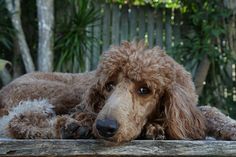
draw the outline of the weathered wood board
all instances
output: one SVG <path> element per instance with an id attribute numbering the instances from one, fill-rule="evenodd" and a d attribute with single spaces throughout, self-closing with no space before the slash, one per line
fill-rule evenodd
<path id="1" fill-rule="evenodd" d="M 153 140 L 137 140 L 118 146 L 111 146 L 111 144 L 105 143 L 103 141 L 93 140 L 0 140 L 0 156 L 228 156 L 236 156 L 236 141 L 177 141 L 167 140 L 161 141 Z"/>

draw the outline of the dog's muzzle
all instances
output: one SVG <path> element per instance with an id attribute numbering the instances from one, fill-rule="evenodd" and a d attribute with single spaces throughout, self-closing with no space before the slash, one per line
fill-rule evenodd
<path id="1" fill-rule="evenodd" d="M 99 135 L 105 138 L 108 138 L 114 136 L 119 127 L 117 121 L 112 119 L 105 119 L 99 120 L 99 118 L 96 122 L 96 128 L 98 131 Z"/>

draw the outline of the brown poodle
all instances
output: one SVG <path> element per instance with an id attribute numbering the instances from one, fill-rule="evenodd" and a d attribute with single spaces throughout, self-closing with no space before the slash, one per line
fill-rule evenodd
<path id="1" fill-rule="evenodd" d="M 124 42 L 118 47 L 112 47 L 109 51 L 104 53 L 101 61 L 96 71 L 82 74 L 38 73 L 27 74 L 17 79 L 0 91 L 0 136 L 19 138 L 101 138 L 118 143 L 132 140 L 138 137 L 156 139 L 204 139 L 208 133 L 218 139 L 236 140 L 236 122 L 222 114 L 217 109 L 209 107 L 197 107 L 197 97 L 191 75 L 180 65 L 159 48 L 147 49 L 143 42 L 135 43 Z"/>

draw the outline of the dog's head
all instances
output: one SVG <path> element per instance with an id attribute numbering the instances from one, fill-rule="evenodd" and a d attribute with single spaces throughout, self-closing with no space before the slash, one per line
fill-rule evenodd
<path id="1" fill-rule="evenodd" d="M 129 141 L 136 138 L 141 132 L 144 125 L 148 122 L 164 114 L 166 134 L 171 139 L 187 139 L 201 138 L 203 135 L 204 126 L 201 114 L 196 108 L 197 98 L 190 74 L 185 71 L 183 67 L 176 63 L 173 59 L 166 55 L 164 51 L 157 47 L 150 49 L 146 49 L 143 42 L 135 43 L 124 42 L 118 47 L 112 47 L 108 52 L 104 53 L 101 61 L 98 67 L 96 75 L 96 80 L 86 95 L 88 104 L 91 110 L 98 113 L 98 115 L 93 127 L 94 134 L 99 138 L 104 138 L 111 141 L 118 142 Z"/>

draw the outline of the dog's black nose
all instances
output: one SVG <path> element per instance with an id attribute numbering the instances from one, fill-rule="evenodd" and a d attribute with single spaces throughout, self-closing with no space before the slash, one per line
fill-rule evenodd
<path id="1" fill-rule="evenodd" d="M 108 119 L 104 119 L 102 120 L 97 120 L 96 123 L 96 127 L 98 131 L 98 133 L 102 136 L 107 138 L 110 137 L 114 136 L 116 131 L 118 130 L 118 124 L 116 120 Z"/>

